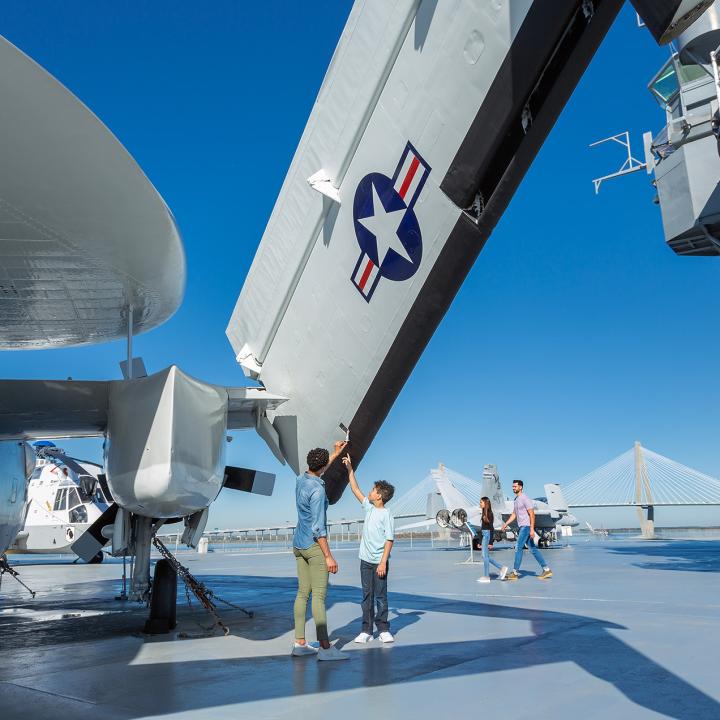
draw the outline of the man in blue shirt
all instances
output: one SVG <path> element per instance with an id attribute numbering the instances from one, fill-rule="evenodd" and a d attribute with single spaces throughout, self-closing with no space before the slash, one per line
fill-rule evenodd
<path id="1" fill-rule="evenodd" d="M 338 565 L 331 553 L 327 540 L 326 513 L 328 502 L 322 475 L 327 468 L 339 455 L 346 446 L 346 441 L 337 441 L 332 454 L 322 447 L 310 451 L 307 456 L 308 470 L 296 480 L 296 500 L 298 520 L 293 539 L 294 554 L 296 559 L 298 578 L 298 590 L 294 605 L 295 639 L 291 655 L 296 656 L 317 654 L 318 660 L 345 660 L 348 656 L 329 643 L 325 604 L 329 574 L 338 572 Z M 318 651 L 306 642 L 305 631 L 308 598 L 312 593 L 312 613 L 320 647 Z"/>

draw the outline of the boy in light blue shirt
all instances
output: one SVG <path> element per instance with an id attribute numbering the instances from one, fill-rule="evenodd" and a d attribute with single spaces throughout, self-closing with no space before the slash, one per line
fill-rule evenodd
<path id="1" fill-rule="evenodd" d="M 380 640 L 385 643 L 394 641 L 388 622 L 387 580 L 389 569 L 389 558 L 394 539 L 394 518 L 384 505 L 394 496 L 394 486 L 384 481 L 377 481 L 366 498 L 360 489 L 352 467 L 350 456 L 346 455 L 342 460 L 347 468 L 351 490 L 365 510 L 363 533 L 359 552 L 362 588 L 363 592 L 362 607 L 363 617 L 361 633 L 354 639 L 356 643 L 366 643 L 372 639 L 373 625 L 377 626 Z"/>

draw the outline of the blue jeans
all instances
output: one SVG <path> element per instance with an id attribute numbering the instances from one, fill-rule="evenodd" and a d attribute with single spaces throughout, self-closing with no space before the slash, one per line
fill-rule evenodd
<path id="1" fill-rule="evenodd" d="M 500 571 L 503 566 L 490 557 L 488 547 L 490 543 L 491 535 L 491 530 L 482 530 L 482 554 L 484 566 L 484 576 L 489 577 L 489 565 L 491 564 Z"/>
<path id="2" fill-rule="evenodd" d="M 361 560 L 360 562 L 362 593 L 362 631 L 372 635 L 373 631 L 373 625 L 377 626 L 378 632 L 384 632 L 389 631 L 388 614 L 387 582 L 389 571 L 389 560 L 387 564 L 387 572 L 384 578 L 379 578 L 376 572 L 378 565 Z M 375 613 L 375 603 L 378 607 Z"/>
<path id="3" fill-rule="evenodd" d="M 534 540 L 530 536 L 530 526 L 521 526 L 519 530 L 516 547 L 514 563 L 514 570 L 519 571 L 522 562 L 523 550 L 526 543 L 536 560 L 542 568 L 546 567 L 544 559 L 538 548 L 536 546 Z"/>

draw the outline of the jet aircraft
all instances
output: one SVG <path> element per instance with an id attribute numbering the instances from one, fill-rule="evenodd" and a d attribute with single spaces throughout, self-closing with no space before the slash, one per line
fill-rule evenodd
<path id="1" fill-rule="evenodd" d="M 441 496 L 444 506 L 433 518 L 398 527 L 397 531 L 430 526 L 437 524 L 442 528 L 462 532 L 469 529 L 476 546 L 480 539 L 480 529 L 482 522 L 482 511 L 478 505 L 469 501 L 453 482 L 443 464 L 431 471 L 437 491 Z M 579 525 L 577 519 L 570 513 L 559 484 L 545 484 L 547 499 L 533 499 L 535 514 L 535 528 L 539 538 L 539 544 L 546 546 L 555 538 L 556 528 L 562 525 L 572 527 Z M 490 498 L 495 518 L 494 526 L 496 536 L 500 536 L 499 529 L 513 512 L 513 502 L 505 498 L 496 465 L 488 464 L 484 466 L 481 496 Z M 518 524 L 512 523 L 513 532 L 506 532 L 507 539 L 514 539 Z"/>

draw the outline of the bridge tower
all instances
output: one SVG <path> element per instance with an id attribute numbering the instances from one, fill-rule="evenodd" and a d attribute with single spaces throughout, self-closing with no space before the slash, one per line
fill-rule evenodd
<path id="1" fill-rule="evenodd" d="M 653 496 L 643 455 L 643 449 L 640 442 L 636 440 L 634 447 L 635 500 L 642 536 L 647 539 L 652 539 L 655 537 L 654 526 L 654 509 Z M 645 502 L 643 499 L 643 488 L 645 492 Z"/>

